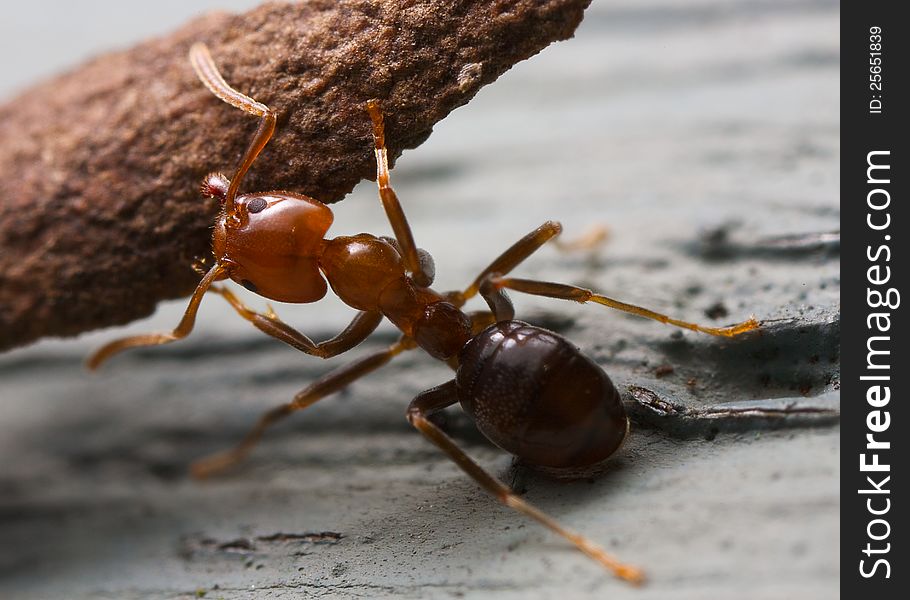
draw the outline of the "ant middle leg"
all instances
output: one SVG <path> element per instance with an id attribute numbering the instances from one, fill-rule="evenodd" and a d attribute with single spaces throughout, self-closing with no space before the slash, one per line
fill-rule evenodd
<path id="1" fill-rule="evenodd" d="M 425 270 L 411 230 L 398 198 L 390 184 L 390 174 L 384 132 L 384 121 L 379 100 L 373 99 L 366 102 L 366 108 L 372 121 L 377 169 L 377 182 L 380 198 L 401 252 L 406 269 L 410 272 L 416 284 L 422 287 L 428 287 L 432 282 L 432 278 Z"/>
<path id="2" fill-rule="evenodd" d="M 593 302 L 611 308 L 678 327 L 722 337 L 733 337 L 759 328 L 760 324 L 754 317 L 742 322 L 723 328 L 708 327 L 676 319 L 649 309 L 630 304 L 595 293 L 588 289 L 565 284 L 541 281 L 502 277 L 494 274 L 490 276 L 489 283 L 497 289 L 506 289 L 529 294 L 573 301 L 581 303 Z"/>
<path id="3" fill-rule="evenodd" d="M 570 542 L 587 555 L 614 572 L 616 576 L 635 584 L 641 583 L 644 577 L 642 572 L 634 567 L 620 562 L 603 549 L 586 538 L 565 528 L 554 519 L 518 496 L 506 485 L 486 471 L 463 451 L 454 441 L 429 419 L 431 415 L 449 406 L 458 402 L 455 379 L 447 383 L 419 394 L 410 404 L 407 411 L 407 419 L 421 434 L 438 447 L 467 474 L 501 503 L 533 519 Z"/>
<path id="4" fill-rule="evenodd" d="M 259 313 L 246 306 L 233 292 L 223 287 L 214 287 L 211 291 L 224 297 L 241 317 L 248 321 L 261 331 L 307 354 L 321 358 L 330 358 L 351 350 L 365 340 L 377 327 L 383 318 L 381 312 L 360 311 L 345 329 L 331 339 L 320 342 L 313 342 L 309 337 L 282 321 L 269 306 L 268 313 Z"/>
<path id="5" fill-rule="evenodd" d="M 88 370 L 95 370 L 113 355 L 130 348 L 160 345 L 168 343 L 184 338 L 192 331 L 200 304 L 205 293 L 210 289 L 214 282 L 222 278 L 228 267 L 222 264 L 216 264 L 203 276 L 192 295 L 187 308 L 179 324 L 169 333 L 135 335 L 110 342 L 91 355 L 86 362 Z"/>
<path id="6" fill-rule="evenodd" d="M 243 460 L 261 438 L 265 431 L 277 422 L 298 411 L 305 409 L 325 397 L 339 391 L 353 382 L 385 365 L 395 356 L 405 351 L 416 348 L 416 344 L 409 338 L 402 336 L 398 341 L 387 348 L 372 354 L 332 371 L 318 379 L 296 395 L 292 401 L 281 405 L 265 413 L 239 444 L 232 449 L 195 461 L 191 466 L 192 475 L 197 478 L 206 478 L 224 470 Z"/>

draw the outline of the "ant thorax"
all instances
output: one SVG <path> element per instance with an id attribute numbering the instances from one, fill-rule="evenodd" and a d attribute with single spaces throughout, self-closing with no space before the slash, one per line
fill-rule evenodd
<path id="1" fill-rule="evenodd" d="M 418 286 L 405 270 L 403 258 L 397 248 L 388 241 L 369 234 L 362 233 L 354 236 L 344 236 L 328 241 L 320 263 L 333 291 L 348 305 L 361 310 L 380 312 L 405 334 L 414 337 L 416 343 L 434 357 L 445 359 L 458 353 L 470 337 L 470 319 L 431 288 Z"/>

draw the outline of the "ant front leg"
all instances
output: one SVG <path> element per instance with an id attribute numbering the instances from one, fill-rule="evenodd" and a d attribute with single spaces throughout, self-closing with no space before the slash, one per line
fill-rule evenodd
<path id="1" fill-rule="evenodd" d="M 584 303 L 592 302 L 624 312 L 636 315 L 678 327 L 722 337 L 733 337 L 759 328 L 760 323 L 753 317 L 746 321 L 722 328 L 707 327 L 673 318 L 663 314 L 641 307 L 623 302 L 601 295 L 580 287 L 564 284 L 549 282 L 491 276 L 490 283 L 497 289 L 508 289 L 524 293 Z"/>
<path id="2" fill-rule="evenodd" d="M 377 182 L 380 198 L 393 230 L 394 235 L 398 243 L 406 269 L 410 272 L 416 284 L 422 287 L 428 287 L 432 282 L 432 276 L 426 272 L 424 263 L 421 259 L 420 253 L 415 243 L 412 231 L 396 194 L 390 185 L 390 174 L 388 164 L 387 150 L 385 144 L 383 115 L 378 100 L 372 99 L 365 104 L 372 122 L 377 168 Z"/>
<path id="3" fill-rule="evenodd" d="M 224 297 L 241 317 L 248 321 L 261 331 L 307 354 L 321 358 L 330 358 L 351 350 L 365 340 L 376 328 L 383 319 L 382 313 L 363 311 L 359 312 L 345 329 L 333 338 L 322 342 L 313 342 L 310 338 L 284 322 L 269 308 L 269 313 L 261 313 L 254 311 L 248 307 L 228 289 L 223 287 L 214 287 L 211 291 Z"/>
<path id="4" fill-rule="evenodd" d="M 640 584 L 644 578 L 643 574 L 639 569 L 619 562 L 600 547 L 584 537 L 565 528 L 554 519 L 518 496 L 506 485 L 491 475 L 473 460 L 448 436 L 429 419 L 432 414 L 458 402 L 456 382 L 452 381 L 422 393 L 410 403 L 407 412 L 408 421 L 422 434 L 439 448 L 468 475 L 503 504 L 533 519 L 570 542 L 587 555 L 611 570 L 619 577 L 634 584 Z"/>
<path id="5" fill-rule="evenodd" d="M 89 357 L 86 364 L 90 370 L 95 370 L 111 356 L 129 348 L 160 345 L 172 342 L 186 337 L 193 329 L 199 306 L 203 297 L 215 281 L 219 280 L 227 270 L 227 266 L 219 263 L 214 266 L 204 275 L 193 294 L 186 310 L 179 324 L 170 333 L 137 335 L 113 341 L 102 347 Z"/>
<path id="6" fill-rule="evenodd" d="M 265 413 L 254 427 L 235 448 L 197 461 L 191 467 L 192 474 L 198 478 L 205 478 L 227 469 L 243 459 L 261 438 L 266 429 L 288 416 L 313 404 L 327 396 L 339 391 L 353 382 L 385 365 L 395 356 L 405 351 L 415 348 L 416 344 L 409 338 L 403 337 L 387 348 L 332 371 L 314 382 L 296 395 L 293 401 L 279 406 Z"/>

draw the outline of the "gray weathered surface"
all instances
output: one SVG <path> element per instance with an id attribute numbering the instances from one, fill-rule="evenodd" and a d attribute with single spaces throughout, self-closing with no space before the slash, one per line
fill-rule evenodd
<path id="1" fill-rule="evenodd" d="M 644 415 L 609 471 L 595 481 L 561 485 L 512 466 L 509 457 L 485 444 L 454 411 L 450 430 L 480 462 L 527 492 L 527 498 L 649 572 L 649 585 L 629 589 L 543 530 L 495 504 L 405 423 L 403 408 L 417 392 L 450 376 L 448 370 L 416 352 L 275 430 L 246 465 L 223 479 L 199 485 L 184 476 L 189 461 L 236 441 L 262 410 L 282 401 L 343 358 L 325 364 L 264 339 L 213 298 L 205 301 L 197 332 L 182 344 L 120 356 L 95 377 L 79 366 L 88 350 L 122 332 L 100 333 L 71 342 L 49 342 L 0 357 L 0 533 L 0 596 L 23 598 L 189 598 L 200 588 L 211 598 L 351 597 L 586 598 L 833 598 L 838 593 L 838 432 L 830 417 L 803 416 L 791 428 L 773 429 L 768 419 L 687 427 Z M 719 403 L 759 401 L 762 407 L 836 408 L 839 274 L 836 241 L 826 234 L 838 228 L 838 10 L 835 2 L 748 2 L 709 0 L 684 8 L 669 0 L 594 2 L 576 39 L 551 48 L 513 71 L 439 126 L 428 144 L 403 156 L 393 178 L 420 242 L 436 256 L 440 288 L 459 287 L 510 242 L 548 218 L 562 219 L 570 237 L 596 221 L 609 224 L 613 239 L 594 257 L 543 250 L 519 274 L 581 284 L 688 319 L 720 324 L 755 315 L 771 321 L 764 333 L 733 341 L 717 340 L 589 307 L 520 298 L 520 315 L 565 333 L 606 367 L 621 390 L 635 384 L 700 415 Z M 334 234 L 388 231 L 371 186 L 363 186 L 337 207 Z M 341 328 L 351 313 L 333 301 L 309 307 L 277 307 L 283 317 L 318 338 Z M 126 332 L 170 328 L 184 306 L 176 302 Z M 387 329 L 357 356 L 393 338 Z"/>

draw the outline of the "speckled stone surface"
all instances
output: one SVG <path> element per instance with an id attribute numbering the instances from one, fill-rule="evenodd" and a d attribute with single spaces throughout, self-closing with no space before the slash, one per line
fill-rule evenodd
<path id="1" fill-rule="evenodd" d="M 463 286 L 502 248 L 547 219 L 561 219 L 570 238 L 596 222 L 611 228 L 610 242 L 595 252 L 564 254 L 545 247 L 515 274 L 579 284 L 686 319 L 719 325 L 757 315 L 765 330 L 736 340 L 718 340 L 588 306 L 514 296 L 521 317 L 563 333 L 610 372 L 635 417 L 631 436 L 604 474 L 592 481 L 557 483 L 523 468 L 481 438 L 459 410 L 451 410 L 446 427 L 471 455 L 542 508 L 648 572 L 647 586 L 629 588 L 543 529 L 498 505 L 406 424 L 403 408 L 418 392 L 452 377 L 448 368 L 416 352 L 274 429 L 246 464 L 224 477 L 200 485 L 185 475 L 190 461 L 236 442 L 262 411 L 281 402 L 347 357 L 324 362 L 301 355 L 255 332 L 218 298 L 205 299 L 196 333 L 178 345 L 123 354 L 92 377 L 80 365 L 90 349 L 125 332 L 169 329 L 185 306 L 170 302 L 148 321 L 66 342 L 48 342 L 0 356 L 0 574 L 0 596 L 19 598 L 191 598 L 204 591 L 207 598 L 410 598 L 829 599 L 837 596 L 839 527 L 837 406 L 839 382 L 838 4 L 821 0 L 766 2 L 707 0 L 684 7 L 668 0 L 597 2 L 589 9 L 576 37 L 522 64 L 441 123 L 426 144 L 403 155 L 392 177 L 421 245 L 435 255 L 440 290 Z M 333 234 L 388 233 L 372 184 L 364 184 L 337 207 Z M 275 307 L 284 318 L 318 339 L 344 327 L 352 312 L 331 299 L 308 307 Z M 351 359 L 392 341 L 395 332 L 385 327 Z"/>

